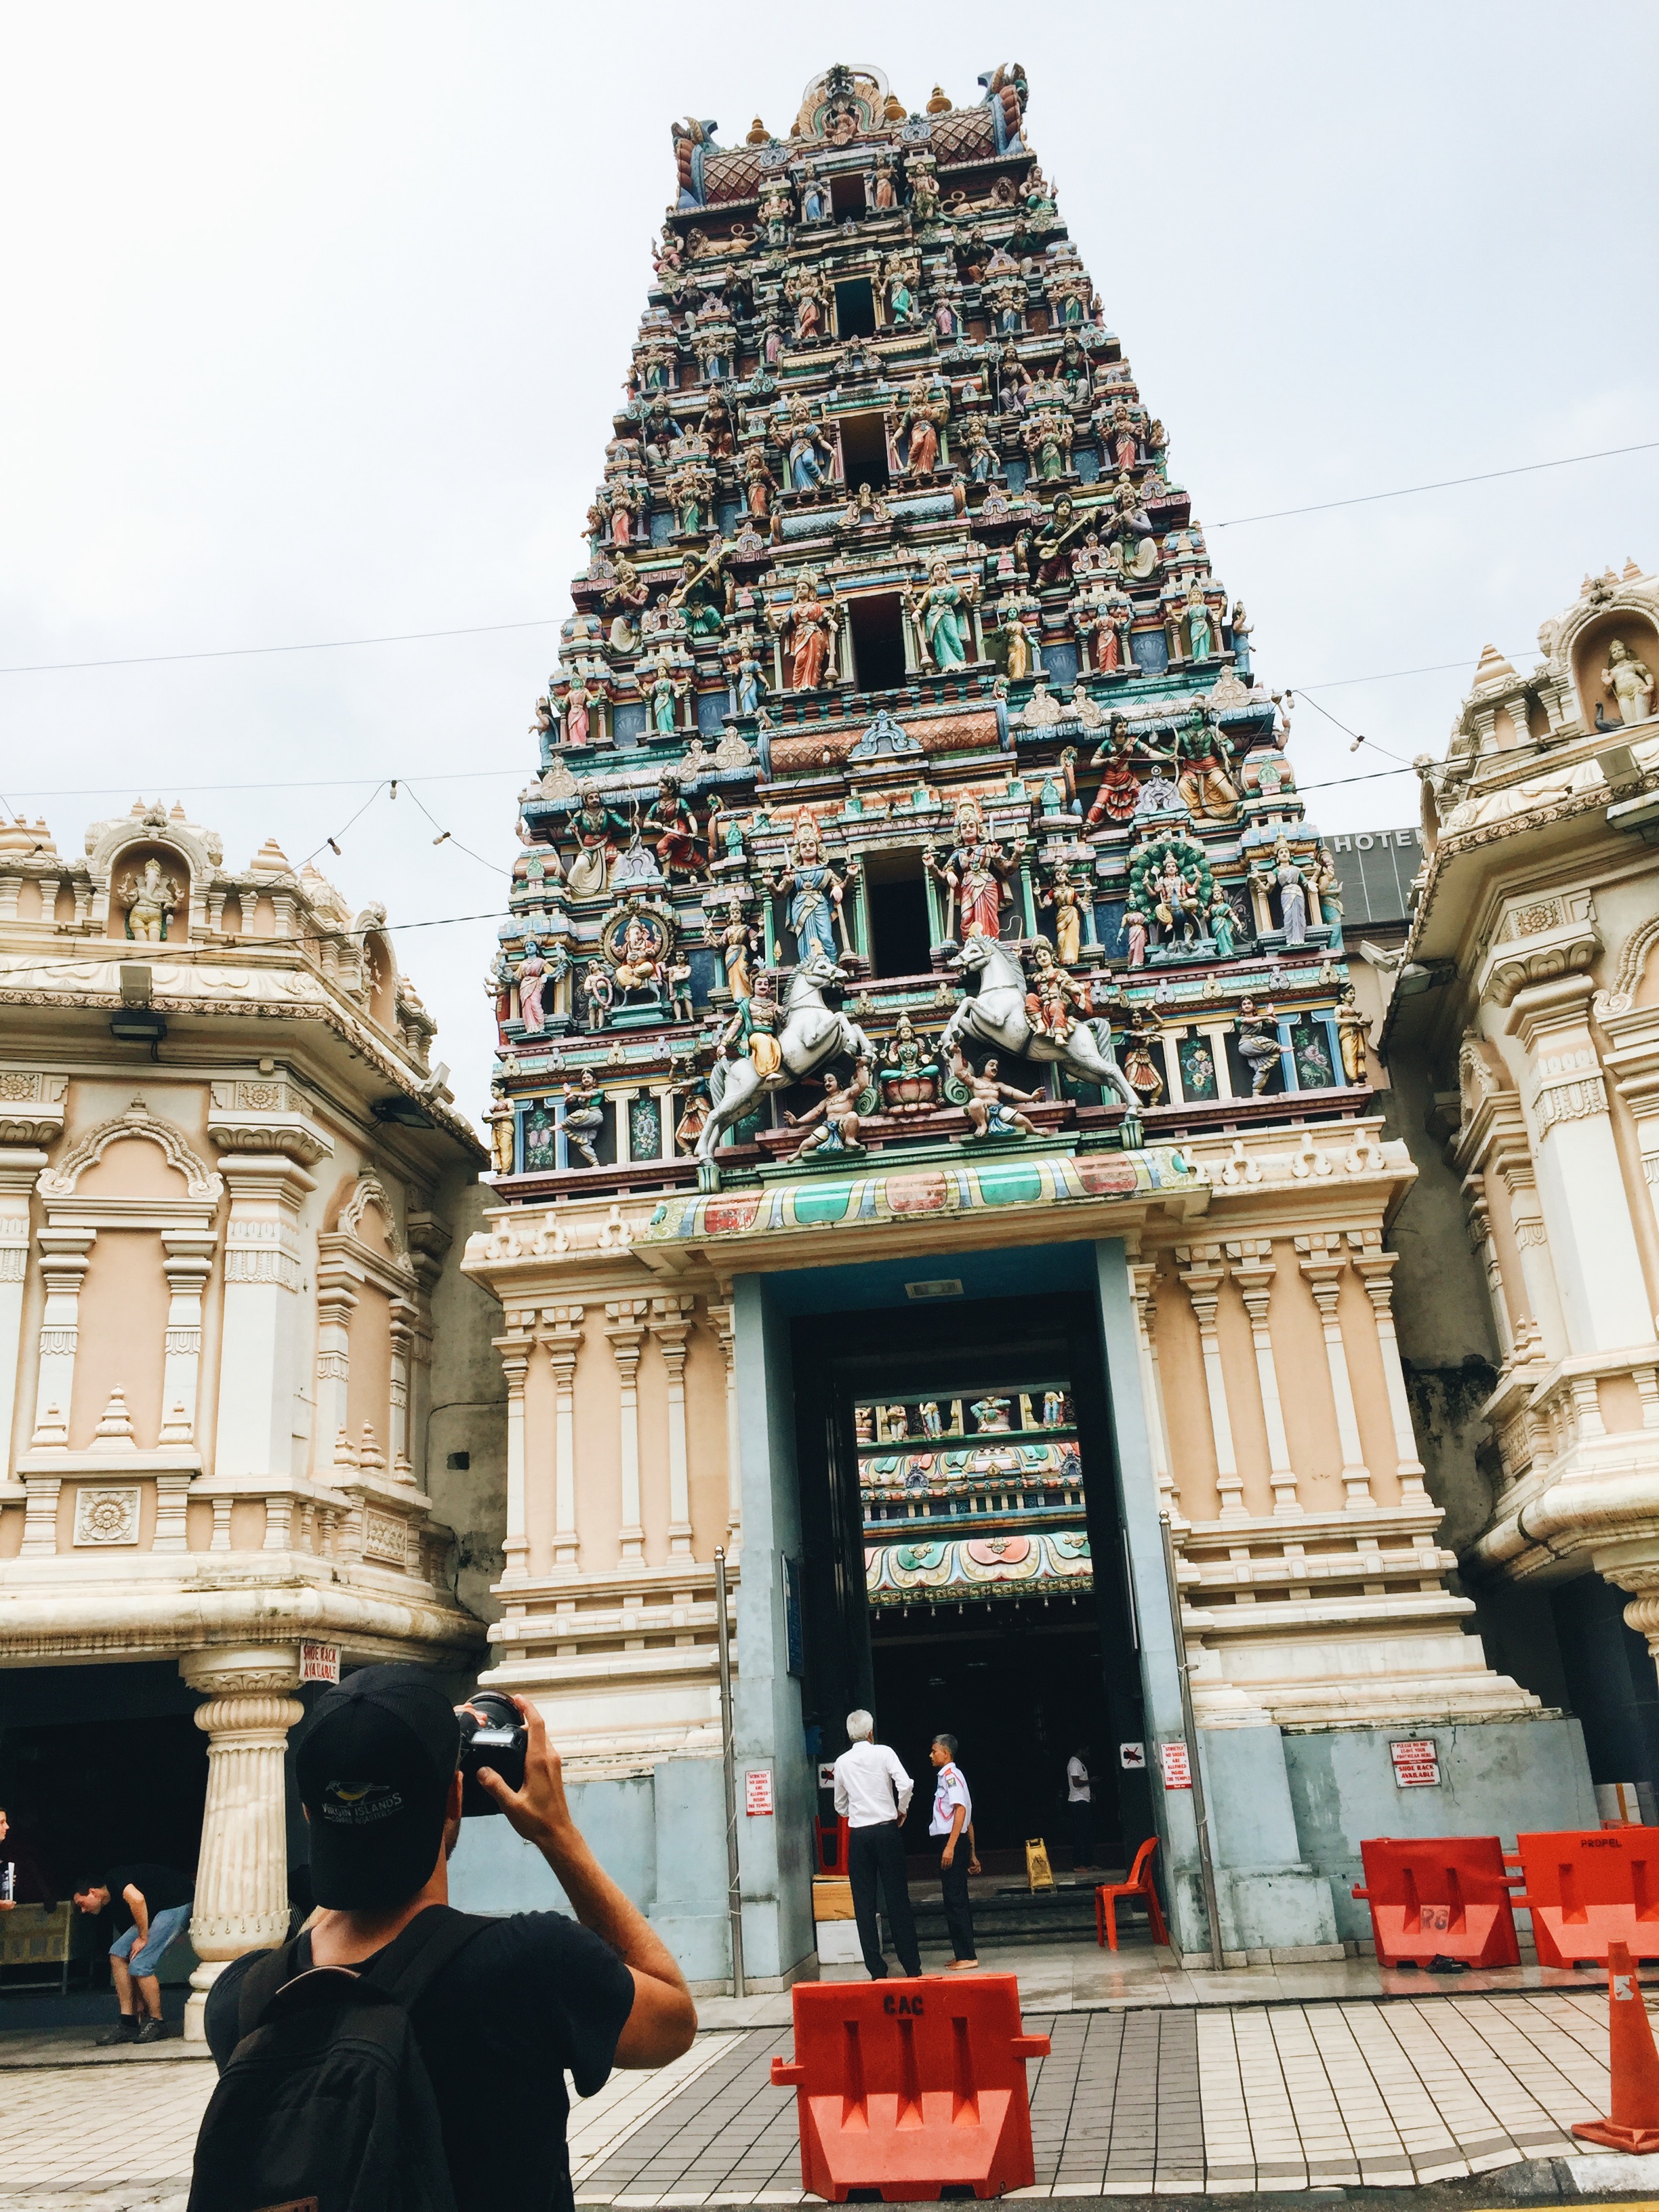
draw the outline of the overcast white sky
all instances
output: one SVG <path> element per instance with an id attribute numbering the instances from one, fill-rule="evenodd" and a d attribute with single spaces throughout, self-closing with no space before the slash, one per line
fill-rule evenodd
<path id="1" fill-rule="evenodd" d="M 86 823 L 155 795 L 219 830 L 237 863 L 273 833 L 296 862 L 348 821 L 380 775 L 404 777 L 455 836 L 505 870 L 533 698 L 544 684 L 672 175 L 667 125 L 678 113 L 717 118 L 730 144 L 758 112 L 781 135 L 809 76 L 835 59 L 875 64 L 913 109 L 937 81 L 959 102 L 1012 47 L 1030 74 L 1030 133 L 1202 520 L 1219 574 L 1251 609 L 1259 670 L 1274 686 L 1317 686 L 1329 711 L 1401 757 L 1439 749 L 1483 641 L 1520 655 L 1591 567 L 1659 561 L 1659 453 L 1235 530 L 1227 518 L 1659 438 L 1652 222 L 1658 14 L 1650 4 L 1068 5 L 834 8 L 368 4 L 39 6 L 0 7 L 0 664 L 168 653 L 543 619 L 546 629 L 347 650 L 0 677 L 0 792 L 76 850 Z M 375 803 L 328 866 L 354 902 L 379 896 L 398 923 L 495 911 L 503 878 L 434 836 L 407 797 Z M 403 932 L 398 952 L 435 1012 L 460 1103 L 483 1103 L 492 1041 L 481 986 L 492 925 Z M 1328 830 L 1415 819 L 1412 778 L 1320 791 L 1310 809 Z M 1303 707 L 1294 737 L 1304 781 L 1386 766 Z M 1442 662 L 1449 670 L 1383 682 L 1350 680 Z"/>

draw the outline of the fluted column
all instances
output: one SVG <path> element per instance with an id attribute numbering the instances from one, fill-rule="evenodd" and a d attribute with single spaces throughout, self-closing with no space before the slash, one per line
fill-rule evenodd
<path id="1" fill-rule="evenodd" d="M 1231 1274 L 1240 1291 L 1250 1322 L 1260 1389 L 1269 1447 L 1269 1478 L 1274 1500 L 1273 1511 L 1277 1516 L 1297 1516 L 1304 1510 L 1297 1497 L 1296 1476 L 1291 1462 L 1268 1319 L 1271 1283 L 1277 1271 L 1269 1239 L 1257 1239 L 1227 1246 L 1232 1258 Z"/>
<path id="2" fill-rule="evenodd" d="M 619 1382 L 621 1519 L 618 1565 L 625 1568 L 644 1567 L 645 1561 L 641 1493 L 637 1389 L 637 1370 L 649 1315 L 649 1300 L 643 1298 L 606 1303 L 606 1335 L 616 1363 Z"/>
<path id="3" fill-rule="evenodd" d="M 78 1303 L 97 1231 L 90 1228 L 48 1228 L 37 1232 L 46 1298 L 38 1338 L 38 1366 L 33 1443 L 36 1449 L 68 1444 L 78 1340 Z"/>
<path id="4" fill-rule="evenodd" d="M 270 1948 L 283 1940 L 288 1924 L 284 1760 L 288 1730 L 303 1716 L 303 1705 L 286 1693 L 298 1683 L 297 1652 L 291 1647 L 270 1646 L 190 1653 L 179 1662 L 185 1681 L 206 1698 L 193 1717 L 209 1739 L 209 1774 L 190 1937 L 200 1963 L 191 1975 L 185 2029 L 187 2040 L 203 2040 L 206 1994 L 226 1962 L 251 1950 Z"/>
<path id="5" fill-rule="evenodd" d="M 317 1411 L 313 1464 L 324 1468 L 347 1423 L 349 1375 L 349 1322 L 359 1298 L 344 1271 L 325 1262 L 318 1283 L 315 1389 Z"/>
<path id="6" fill-rule="evenodd" d="M 651 1301 L 652 1332 L 658 1343 L 667 1377 L 667 1409 L 669 1498 L 668 1557 L 690 1559 L 693 1551 L 689 1497 L 689 1452 L 684 1383 L 684 1370 L 694 1304 L 690 1295 L 678 1294 Z"/>
<path id="7" fill-rule="evenodd" d="M 1425 1485 L 1425 1468 L 1418 1455 L 1392 1306 L 1392 1273 L 1400 1255 L 1382 1249 L 1380 1231 L 1367 1231 L 1363 1249 L 1355 1255 L 1353 1264 L 1364 1285 L 1374 1310 L 1397 1458 L 1401 1505 L 1423 1506 L 1431 1503 Z"/>
<path id="8" fill-rule="evenodd" d="M 726 1543 L 729 1567 L 740 1557 L 742 1544 L 741 1475 L 738 1427 L 738 1402 L 735 1367 L 735 1331 L 732 1305 L 711 1303 L 708 1309 L 708 1319 L 715 1330 L 725 1364 L 726 1399 L 726 1433 L 728 1491 L 728 1524 Z"/>
<path id="9" fill-rule="evenodd" d="M 1333 1233 L 1295 1238 L 1300 1268 L 1312 1291 L 1321 1318 L 1342 1458 L 1340 1474 L 1347 1510 L 1370 1510 L 1376 1504 L 1364 1458 L 1346 1348 L 1338 1310 L 1340 1276 L 1347 1262 L 1340 1237 Z"/>
<path id="10" fill-rule="evenodd" d="M 1484 1175 L 1471 1174 L 1466 1180 L 1463 1188 L 1470 1244 L 1483 1269 L 1503 1365 L 1509 1366 L 1515 1356 L 1515 1334 L 1510 1315 L 1508 1299 L 1492 1226 L 1491 1209 Z"/>
<path id="11" fill-rule="evenodd" d="M 6 1147 L 0 1150 L 0 1454 L 9 1449 L 21 1358 L 23 1306 L 29 1243 L 30 1194 L 40 1170 L 46 1164 L 47 1154 L 32 1148 Z"/>
<path id="12" fill-rule="evenodd" d="M 160 1442 L 188 1444 L 195 1440 L 202 1340 L 202 1303 L 204 1289 L 211 1269 L 216 1232 L 209 1231 L 167 1231 L 163 1233 L 163 1269 L 169 1286 L 170 1300 L 166 1334 Z"/>
<path id="13" fill-rule="evenodd" d="M 1247 1518 L 1229 1413 L 1217 1325 L 1220 1287 L 1228 1272 L 1218 1246 L 1178 1248 L 1181 1279 L 1188 1291 L 1198 1323 L 1217 1464 L 1218 1517 L 1223 1520 Z"/>
<path id="14" fill-rule="evenodd" d="M 394 1297 L 390 1304 L 391 1365 L 389 1395 L 389 1433 L 388 1456 L 393 1478 L 411 1482 L 415 1477 L 409 1454 L 410 1419 L 410 1380 L 416 1308 L 412 1301 Z"/>
<path id="15" fill-rule="evenodd" d="M 580 1540 L 576 1521 L 574 1379 L 583 1334 L 584 1305 L 577 1304 L 544 1310 L 539 1340 L 548 1351 L 555 1386 L 554 1447 L 554 1509 L 553 1572 L 560 1577 L 575 1574 L 580 1568 Z"/>
<path id="16" fill-rule="evenodd" d="M 528 1336 L 516 1333 L 493 1340 L 501 1358 L 507 1387 L 507 1478 L 506 1525 L 503 1541 L 503 1583 L 520 1583 L 528 1578 L 524 1391 L 531 1340 Z"/>
<path id="17" fill-rule="evenodd" d="M 1143 1396 L 1153 1470 L 1160 1510 L 1169 1512 L 1173 1524 L 1183 1519 L 1170 1474 L 1161 1376 L 1156 1342 L 1156 1288 L 1158 1268 L 1156 1261 L 1142 1260 L 1129 1264 L 1128 1273 L 1136 1323 Z"/>

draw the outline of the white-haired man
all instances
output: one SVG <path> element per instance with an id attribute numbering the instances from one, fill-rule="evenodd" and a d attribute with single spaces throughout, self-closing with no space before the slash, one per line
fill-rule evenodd
<path id="1" fill-rule="evenodd" d="M 850 1748 L 834 1764 L 836 1811 L 849 1821 L 848 1873 L 864 1962 L 872 1979 L 887 1978 L 890 1970 L 881 1946 L 876 1901 L 878 1880 L 900 1966 L 912 1978 L 921 1974 L 918 1943 L 910 1905 L 902 1829 L 913 1793 L 913 1782 L 891 1749 L 875 1744 L 873 1717 L 861 1708 L 848 1713 L 845 1724 Z"/>

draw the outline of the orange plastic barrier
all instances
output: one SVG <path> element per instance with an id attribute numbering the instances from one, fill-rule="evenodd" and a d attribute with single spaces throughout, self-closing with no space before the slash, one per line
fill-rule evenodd
<path id="1" fill-rule="evenodd" d="M 1615 1942 L 1608 1946 L 1611 2115 L 1604 2121 L 1573 2124 L 1572 2132 L 1582 2138 L 1627 2153 L 1644 2154 L 1659 2150 L 1659 2055 L 1637 1976 L 1626 1947 Z"/>
<path id="2" fill-rule="evenodd" d="M 1659 1959 L 1659 1828 L 1626 1827 L 1617 1829 L 1519 1835 L 1517 1855 L 1524 1872 L 1525 1893 L 1513 1901 L 1531 1910 L 1538 1963 L 1559 1968 L 1586 1961 L 1606 1966 L 1613 1943 L 1623 1944 L 1632 1959 Z"/>
<path id="3" fill-rule="evenodd" d="M 1146 1906 L 1154 1945 L 1167 1946 L 1169 1940 L 1152 1876 L 1152 1861 L 1159 1840 L 1155 1837 L 1147 1838 L 1139 1848 L 1127 1879 L 1123 1884 L 1097 1884 L 1094 1894 L 1097 1946 L 1118 1949 L 1116 1911 L 1120 1903 L 1139 1902 Z"/>
<path id="4" fill-rule="evenodd" d="M 1388 1966 L 1418 1964 L 1441 1956 L 1480 1967 L 1519 1965 L 1520 1956 L 1509 1887 L 1520 1877 L 1507 1873 L 1500 1840 L 1494 1836 L 1362 1839 L 1364 1886 L 1353 1888 L 1352 1896 L 1369 1904 L 1378 1963 Z"/>
<path id="5" fill-rule="evenodd" d="M 980 2199 L 1034 2185 L 1035 2178 L 1024 2061 L 1048 2055 L 1049 2039 L 1023 2033 L 1016 1976 L 985 1975 L 969 1984 L 943 1975 L 848 1984 L 796 1984 L 793 1994 L 795 2058 L 772 2060 L 773 2082 L 796 2086 L 804 2190 L 839 2203 L 854 2189 L 878 2189 L 888 2203 L 938 2200 L 944 2187 L 971 2186 Z"/>

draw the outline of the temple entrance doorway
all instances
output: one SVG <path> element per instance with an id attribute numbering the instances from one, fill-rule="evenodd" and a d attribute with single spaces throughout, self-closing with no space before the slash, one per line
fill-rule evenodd
<path id="1" fill-rule="evenodd" d="M 947 1279 L 919 1307 L 805 1318 L 793 1324 L 800 1492 L 803 1708 L 825 1763 L 845 1747 L 845 1712 L 864 1704 L 917 1784 L 905 1839 L 915 1874 L 930 1864 L 931 1739 L 951 1733 L 975 1796 L 977 1849 L 987 1875 L 1024 1883 L 1026 1840 L 1041 1837 L 1062 1881 L 1073 1873 L 1073 1822 L 1067 1809 L 1066 1761 L 1083 1749 L 1092 1777 L 1092 1866 L 1121 1868 L 1152 1826 L 1146 1775 L 1120 1766 L 1120 1745 L 1143 1741 L 1139 1655 L 1125 1584 L 1116 1478 L 1099 1340 L 1077 1298 L 968 1299 L 952 1294 Z"/>

